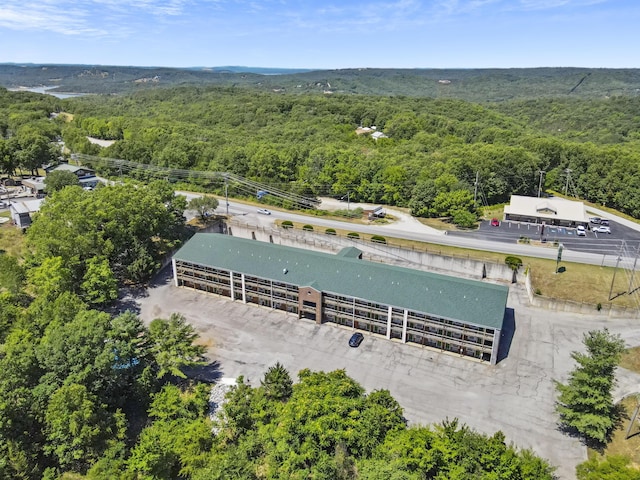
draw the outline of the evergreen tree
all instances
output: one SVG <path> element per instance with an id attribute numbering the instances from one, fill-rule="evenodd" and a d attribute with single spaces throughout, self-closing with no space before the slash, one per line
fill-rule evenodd
<path id="1" fill-rule="evenodd" d="M 274 366 L 270 367 L 265 374 L 263 380 L 261 380 L 261 385 L 267 398 L 274 400 L 287 400 L 291 395 L 293 391 L 292 387 L 293 383 L 289 373 L 283 365 L 277 362 Z"/>
<path id="2" fill-rule="evenodd" d="M 559 393 L 556 409 L 564 426 L 575 430 L 589 442 L 600 444 L 606 443 L 610 434 L 617 424 L 620 415 L 613 402 L 612 389 L 615 384 L 615 369 L 624 350 L 624 342 L 620 336 L 609 333 L 608 328 L 601 331 L 591 331 L 584 335 L 583 341 L 588 353 L 572 352 L 571 356 L 578 364 L 575 370 L 570 374 L 568 383 L 564 384 L 556 382 L 556 387 Z"/>

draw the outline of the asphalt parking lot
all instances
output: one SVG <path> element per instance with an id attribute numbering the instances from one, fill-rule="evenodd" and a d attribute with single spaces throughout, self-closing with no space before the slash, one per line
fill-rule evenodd
<path id="1" fill-rule="evenodd" d="M 166 268 L 155 284 L 142 295 L 129 301 L 146 323 L 157 317 L 167 318 L 172 312 L 180 312 L 196 327 L 207 347 L 211 365 L 200 372 L 203 377 L 211 379 L 244 375 L 252 385 L 257 385 L 268 367 L 279 361 L 294 375 L 303 368 L 328 371 L 343 368 L 369 391 L 376 389 L 388 389 L 404 408 L 409 423 L 435 423 L 456 417 L 475 429 L 490 434 L 502 429 L 509 441 L 523 448 L 530 448 L 559 467 L 559 478 L 573 479 L 575 465 L 586 459 L 586 451 L 579 441 L 558 432 L 554 411 L 555 393 L 553 379 L 563 380 L 573 367 L 570 352 L 581 348 L 581 332 L 605 326 L 615 332 L 637 332 L 636 319 L 622 320 L 554 313 L 529 307 L 522 286 L 511 287 L 508 305 L 508 331 L 502 341 L 507 348 L 497 366 L 493 367 L 424 348 L 410 346 L 367 335 L 358 349 L 347 346 L 352 331 L 332 325 L 321 325 L 276 311 L 173 286 Z"/>
<path id="2" fill-rule="evenodd" d="M 517 242 L 521 237 L 526 237 L 531 240 L 561 243 L 567 248 L 575 251 L 607 255 L 614 255 L 619 252 L 623 243 L 625 251 L 635 253 L 640 246 L 640 232 L 610 220 L 611 234 L 598 233 L 588 229 L 585 236 L 581 237 L 576 234 L 576 228 L 545 226 L 544 231 L 541 225 L 507 221 L 500 221 L 499 226 L 491 226 L 491 221 L 482 221 L 478 230 L 470 232 L 462 232 L 456 231 L 448 232 L 449 235 L 469 237 L 507 243 Z"/>

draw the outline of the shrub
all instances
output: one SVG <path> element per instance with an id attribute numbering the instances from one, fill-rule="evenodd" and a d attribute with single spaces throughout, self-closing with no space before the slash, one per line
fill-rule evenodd
<path id="1" fill-rule="evenodd" d="M 359 239 L 360 237 L 358 233 L 356 232 L 351 232 L 347 234 L 347 237 L 354 239 Z"/>
<path id="2" fill-rule="evenodd" d="M 518 257 L 512 256 L 508 256 L 505 258 L 505 262 L 512 270 L 517 271 L 523 264 L 522 260 Z"/>
<path id="3" fill-rule="evenodd" d="M 375 243 L 380 243 L 385 244 L 387 243 L 385 237 L 383 237 L 378 235 L 374 235 L 371 237 L 371 241 Z"/>
<path id="4" fill-rule="evenodd" d="M 459 227 L 464 228 L 471 228 L 476 226 L 477 219 L 477 215 L 473 213 L 466 210 L 461 209 L 453 211 L 452 219 L 453 223 Z"/>
<path id="5" fill-rule="evenodd" d="M 336 230 L 332 228 L 328 228 L 325 230 L 325 234 L 330 235 L 336 235 Z"/>
<path id="6" fill-rule="evenodd" d="M 307 224 L 302 227 L 302 230 L 307 231 L 312 231 L 314 230 L 312 225 L 309 225 Z"/>
<path id="7" fill-rule="evenodd" d="M 602 309 L 602 305 L 599 301 L 599 303 L 597 303 L 596 307 L 597 311 L 601 311 Z"/>
<path id="8" fill-rule="evenodd" d="M 534 292 L 536 294 L 534 295 L 538 295 L 541 296 L 542 294 L 541 290 L 538 288 L 536 288 Z"/>
<path id="9" fill-rule="evenodd" d="M 347 210 L 338 210 L 331 212 L 335 216 L 339 216 L 349 218 L 358 218 L 362 217 L 363 212 L 362 208 L 358 207 L 358 208 Z"/>
<path id="10" fill-rule="evenodd" d="M 282 228 L 289 229 L 289 228 L 293 228 L 293 222 L 288 220 L 283 220 L 281 224 Z"/>

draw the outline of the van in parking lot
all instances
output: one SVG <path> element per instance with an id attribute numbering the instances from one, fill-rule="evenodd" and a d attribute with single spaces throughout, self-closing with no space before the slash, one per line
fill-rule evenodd
<path id="1" fill-rule="evenodd" d="M 582 225 L 581 225 L 576 228 L 576 232 L 577 236 L 586 236 L 586 230 L 584 226 Z"/>

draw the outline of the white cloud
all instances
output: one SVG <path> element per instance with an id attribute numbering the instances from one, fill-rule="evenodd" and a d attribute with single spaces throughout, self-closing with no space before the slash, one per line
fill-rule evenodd
<path id="1" fill-rule="evenodd" d="M 38 2 L 24 2 L 17 0 L 3 0 L 0 6 L 0 27 L 16 30 L 28 30 L 47 31 L 67 35 L 87 35 L 96 36 L 125 34 L 129 29 L 122 24 L 130 19 L 142 16 L 149 16 L 153 19 L 160 19 L 181 16 L 194 0 L 42 0 Z"/>

